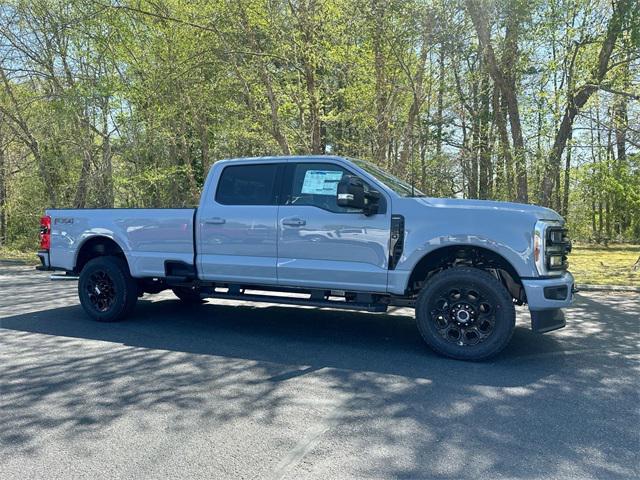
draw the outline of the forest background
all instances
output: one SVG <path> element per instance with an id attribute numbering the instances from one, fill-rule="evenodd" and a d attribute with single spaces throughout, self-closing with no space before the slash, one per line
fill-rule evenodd
<path id="1" fill-rule="evenodd" d="M 585 242 L 640 242 L 640 3 L 635 0 L 236 0 L 3 0 L 0 10 L 0 248 L 34 251 L 39 218 L 45 207 L 173 207 L 196 205 L 207 170 L 216 160 L 230 157 L 289 154 L 338 154 L 371 160 L 432 196 L 492 199 L 534 203 L 554 208 L 567 218 L 572 237 Z"/>

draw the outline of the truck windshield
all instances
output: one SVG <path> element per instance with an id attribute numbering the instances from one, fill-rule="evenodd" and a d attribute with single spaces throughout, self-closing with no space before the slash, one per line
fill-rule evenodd
<path id="1" fill-rule="evenodd" d="M 427 196 L 416 188 L 412 188 L 411 185 L 390 174 L 379 167 L 367 161 L 356 159 L 349 159 L 352 161 L 358 166 L 374 177 L 380 182 L 384 184 L 396 193 L 404 197 L 410 197 Z"/>

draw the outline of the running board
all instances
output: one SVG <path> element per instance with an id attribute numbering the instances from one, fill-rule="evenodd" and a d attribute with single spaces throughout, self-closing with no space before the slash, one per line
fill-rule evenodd
<path id="1" fill-rule="evenodd" d="M 78 276 L 70 274 L 51 274 L 50 276 L 50 280 L 53 281 L 76 281 L 80 278 Z"/>
<path id="2" fill-rule="evenodd" d="M 215 298 L 219 299 L 269 303 L 327 308 L 373 312 L 386 312 L 388 305 L 384 303 L 368 303 L 309 299 L 267 295 L 253 294 L 217 292 L 208 292 L 202 297 L 207 298 Z"/>

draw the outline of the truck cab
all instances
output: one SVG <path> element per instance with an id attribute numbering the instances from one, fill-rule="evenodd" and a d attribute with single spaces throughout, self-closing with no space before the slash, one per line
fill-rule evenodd
<path id="1" fill-rule="evenodd" d="M 574 286 L 566 258 L 571 247 L 562 217 L 552 210 L 531 205 L 475 200 L 430 198 L 369 162 L 335 156 L 288 156 L 233 159 L 216 162 L 207 176 L 198 209 L 47 210 L 42 229 L 41 269 L 60 269 L 79 277 L 79 297 L 89 316 L 102 321 L 120 320 L 131 312 L 138 296 L 170 288 L 185 302 L 199 302 L 206 298 L 227 298 L 380 312 L 392 305 L 415 307 L 418 327 L 427 344 L 439 353 L 458 359 L 479 360 L 494 355 L 507 345 L 515 325 L 515 305 L 529 305 L 533 331 L 543 333 L 565 326 L 562 308 L 572 303 Z M 105 290 L 114 292 L 107 309 L 103 300 Z"/>

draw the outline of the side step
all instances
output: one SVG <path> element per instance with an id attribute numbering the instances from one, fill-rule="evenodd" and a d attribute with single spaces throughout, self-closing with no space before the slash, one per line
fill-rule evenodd
<path id="1" fill-rule="evenodd" d="M 75 281 L 79 280 L 79 276 L 71 274 L 51 274 L 50 276 L 50 280 L 53 281 Z"/>
<path id="2" fill-rule="evenodd" d="M 288 297 L 282 296 L 254 294 L 240 293 L 233 293 L 211 291 L 202 296 L 205 298 L 213 298 L 254 302 L 261 302 L 279 304 L 320 307 L 327 308 L 373 312 L 386 312 L 388 305 L 385 303 L 372 303 L 339 301 L 335 300 Z"/>

